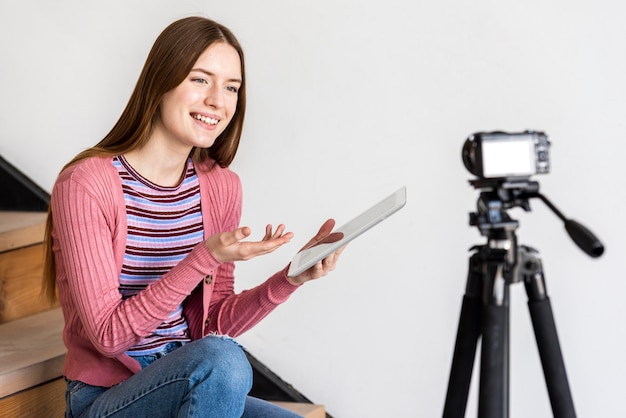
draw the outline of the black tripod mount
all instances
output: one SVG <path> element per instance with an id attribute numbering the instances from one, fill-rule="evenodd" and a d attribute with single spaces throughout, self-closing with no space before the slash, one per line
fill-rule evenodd
<path id="1" fill-rule="evenodd" d="M 470 225 L 477 226 L 482 234 L 488 238 L 486 244 L 473 247 L 469 262 L 468 277 L 461 310 L 446 399 L 443 414 L 444 418 L 464 418 L 478 342 L 481 338 L 481 353 L 478 410 L 478 418 L 509 418 L 509 285 L 523 281 L 527 293 L 529 310 L 553 413 L 556 418 L 570 418 L 576 416 L 546 284 L 541 260 L 537 251 L 527 246 L 518 246 L 515 233 L 519 222 L 510 218 L 506 210 L 518 206 L 529 212 L 529 198 L 538 197 L 543 201 L 562 219 L 571 238 L 590 256 L 597 257 L 603 253 L 604 247 L 591 232 L 575 221 L 567 219 L 539 191 L 538 183 L 525 179 L 477 180 L 471 182 L 475 188 L 482 189 L 477 205 L 478 211 L 470 214 Z"/>

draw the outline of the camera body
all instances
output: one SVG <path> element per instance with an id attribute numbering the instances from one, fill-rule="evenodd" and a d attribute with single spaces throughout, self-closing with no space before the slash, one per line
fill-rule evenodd
<path id="1" fill-rule="evenodd" d="M 536 131 L 525 131 L 518 133 L 494 132 L 479 132 L 468 137 L 463 147 L 462 156 L 465 167 L 473 174 L 482 179 L 500 179 L 527 178 L 535 174 L 545 174 L 549 172 L 550 166 L 549 156 L 550 142 L 545 133 Z"/>

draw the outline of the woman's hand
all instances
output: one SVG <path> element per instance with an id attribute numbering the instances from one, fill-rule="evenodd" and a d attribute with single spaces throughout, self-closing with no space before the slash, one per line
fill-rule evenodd
<path id="1" fill-rule="evenodd" d="M 272 225 L 267 225 L 265 234 L 262 240 L 257 242 L 245 241 L 241 241 L 251 235 L 251 231 L 249 227 L 241 227 L 233 231 L 214 234 L 205 241 L 205 244 L 215 259 L 221 263 L 248 260 L 258 256 L 270 253 L 291 240 L 294 234 L 290 232 L 284 233 L 285 226 L 282 224 L 277 227 L 276 232 L 272 232 Z"/>
<path id="2" fill-rule="evenodd" d="M 335 269 L 337 261 L 345 246 L 343 246 L 296 277 L 288 277 L 288 280 L 292 283 L 297 285 L 325 276 L 330 272 Z M 321 227 L 318 232 L 300 251 L 314 246 L 321 243 L 328 243 L 337 241 L 343 237 L 343 233 L 332 233 L 335 223 L 334 219 L 328 219 Z"/>

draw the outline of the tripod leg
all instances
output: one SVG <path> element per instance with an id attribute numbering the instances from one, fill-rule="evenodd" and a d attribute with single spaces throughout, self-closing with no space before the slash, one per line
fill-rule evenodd
<path id="1" fill-rule="evenodd" d="M 482 343 L 480 377 L 480 387 L 478 413 L 479 418 L 505 418 L 509 416 L 509 390 L 508 386 L 509 378 L 509 327 L 509 287 L 502 274 L 502 265 L 492 266 L 490 268 L 490 276 L 485 291 L 486 299 L 483 306 Z"/>
<path id="2" fill-rule="evenodd" d="M 537 259 L 526 265 L 532 268 L 533 272 L 527 275 L 524 281 L 529 300 L 528 305 L 536 339 L 553 413 L 555 418 L 575 418 L 576 416 L 557 333 L 550 301 L 546 291 L 545 283 L 540 261 Z"/>
<path id="3" fill-rule="evenodd" d="M 470 259 L 467 285 L 462 304 L 448 387 L 443 414 L 443 418 L 464 418 L 466 409 L 477 344 L 480 333 L 481 313 L 482 303 L 481 299 L 482 275 L 480 268 L 480 262 L 478 254 L 474 254 Z"/>

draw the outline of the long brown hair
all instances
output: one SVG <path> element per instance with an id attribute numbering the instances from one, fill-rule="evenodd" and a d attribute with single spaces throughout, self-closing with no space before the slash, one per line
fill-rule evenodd
<path id="1" fill-rule="evenodd" d="M 197 163 L 212 157 L 221 167 L 228 167 L 233 160 L 237 151 L 242 133 L 246 102 L 244 55 L 241 46 L 230 30 L 217 22 L 201 17 L 188 17 L 173 22 L 158 36 L 147 58 L 142 71 L 126 107 L 117 122 L 108 134 L 96 145 L 83 151 L 73 158 L 63 169 L 89 157 L 120 155 L 143 145 L 149 139 L 162 97 L 185 79 L 202 53 L 214 43 L 223 42 L 233 47 L 239 54 L 241 65 L 242 83 L 238 91 L 237 108 L 230 123 L 211 147 L 206 149 L 194 148 L 191 156 Z M 43 292 L 52 303 L 56 300 L 56 279 L 54 257 L 52 249 L 52 215 L 49 207 L 44 238 L 44 259 Z"/>

